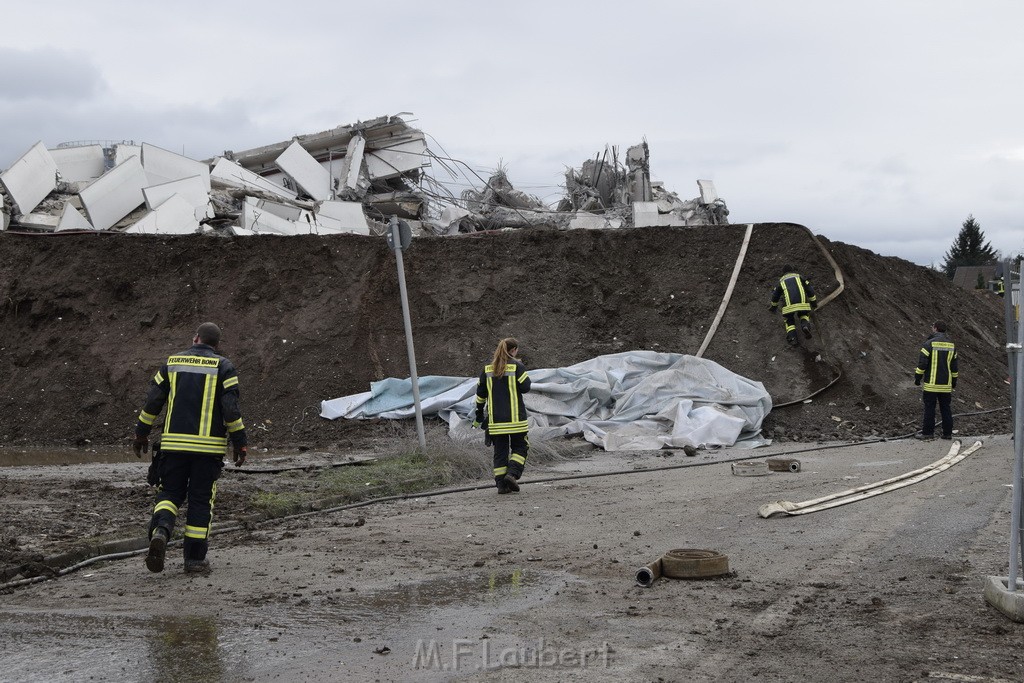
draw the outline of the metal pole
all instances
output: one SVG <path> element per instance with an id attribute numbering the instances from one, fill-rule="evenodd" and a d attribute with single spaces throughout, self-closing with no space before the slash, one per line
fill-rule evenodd
<path id="1" fill-rule="evenodd" d="M 1015 361 L 1014 394 L 1015 398 L 1014 409 L 1014 450 L 1015 456 L 1012 486 L 1011 531 L 1009 558 L 1009 570 L 1007 580 L 1007 591 L 1016 592 L 1019 566 L 1020 552 L 1022 548 L 1021 535 L 1023 479 L 1024 475 L 1024 418 L 1021 414 L 1021 408 L 1024 404 L 1024 350 L 1024 326 L 1017 320 L 1016 331 L 1016 344 L 1007 344 Z M 1012 278 L 1011 280 L 1011 297 L 1012 295 Z M 1004 274 L 1004 284 L 1006 279 Z"/>
<path id="2" fill-rule="evenodd" d="M 401 300 L 409 366 L 414 401 L 417 435 L 421 452 L 426 453 L 426 445 L 421 405 L 418 384 L 414 346 L 404 270 L 404 264 L 399 229 L 398 219 L 392 215 L 390 222 L 390 226 L 396 257 Z"/>
<path id="3" fill-rule="evenodd" d="M 1016 339 L 1015 328 L 1015 312 L 1012 300 L 1012 277 L 1010 268 L 1011 262 L 1007 259 L 1003 260 L 1003 273 L 1004 291 L 1006 283 L 1010 284 L 1010 292 L 1004 292 L 1004 316 L 1006 335 L 1008 345 Z M 1011 387 L 1011 414 L 1016 414 L 1016 393 L 1015 389 L 1017 372 L 1015 357 L 1011 351 L 1008 355 L 1008 368 Z"/>

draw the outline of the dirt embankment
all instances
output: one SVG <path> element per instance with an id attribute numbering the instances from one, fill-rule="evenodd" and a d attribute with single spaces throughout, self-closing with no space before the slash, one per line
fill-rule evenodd
<path id="1" fill-rule="evenodd" d="M 2 234 L 0 244 L 0 445 L 69 445 L 125 443 L 150 378 L 168 354 L 186 347 L 199 321 L 216 320 L 225 332 L 223 350 L 240 368 L 244 414 L 256 446 L 311 444 L 344 448 L 374 425 L 318 418 L 319 401 L 366 390 L 372 380 L 408 374 L 395 262 L 383 240 L 355 236 L 219 239 L 200 237 L 85 236 L 35 237 Z M 565 366 L 605 353 L 635 349 L 695 353 L 717 311 L 742 241 L 745 226 L 609 231 L 514 231 L 449 238 L 419 237 L 405 257 L 420 374 L 475 376 L 500 336 L 516 335 L 529 368 Z M 918 348 L 934 319 L 946 319 L 959 349 L 962 374 L 954 404 L 955 412 L 991 409 L 1009 404 L 1001 300 L 989 293 L 961 290 L 937 273 L 902 260 L 823 240 L 846 276 L 846 291 L 816 316 L 817 334 L 807 350 L 786 348 L 781 318 L 766 311 L 770 292 L 785 262 L 795 265 L 812 280 L 822 298 L 837 287 L 832 270 L 804 228 L 787 224 L 758 224 L 731 303 L 706 356 L 743 375 L 763 382 L 778 403 L 800 398 L 825 385 L 841 369 L 841 381 L 809 403 L 776 410 L 765 423 L 767 433 L 778 438 L 827 439 L 906 433 L 918 419 L 920 392 L 911 381 Z M 1004 412 L 960 419 L 957 426 L 969 433 L 1007 431 L 1010 417 Z"/>

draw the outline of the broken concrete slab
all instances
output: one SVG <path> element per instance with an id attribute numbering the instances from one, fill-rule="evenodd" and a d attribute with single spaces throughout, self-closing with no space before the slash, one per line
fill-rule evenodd
<path id="1" fill-rule="evenodd" d="M 569 221 L 568 229 L 616 229 L 622 227 L 623 221 L 621 218 L 598 215 L 586 212 L 577 212 L 573 218 Z"/>
<path id="2" fill-rule="evenodd" d="M 709 180 L 704 180 L 698 179 L 697 181 L 700 193 L 700 201 L 706 204 L 711 204 L 718 201 L 719 197 L 715 187 L 713 181 Z"/>
<path id="3" fill-rule="evenodd" d="M 267 208 L 267 204 L 273 203 L 248 197 L 243 202 L 242 213 L 239 227 L 257 234 L 298 235 L 312 232 L 311 225 L 304 225 L 298 221 L 290 220 L 277 215 Z"/>
<path id="4" fill-rule="evenodd" d="M 197 175 L 201 177 L 207 194 L 211 189 L 209 165 L 204 162 L 197 161 L 147 143 L 142 144 L 142 164 L 149 181 L 146 185 L 151 186 L 192 177 Z"/>
<path id="5" fill-rule="evenodd" d="M 327 232 L 350 233 L 369 235 L 370 231 L 361 203 L 341 201 L 324 201 L 315 216 L 319 234 Z"/>
<path id="6" fill-rule="evenodd" d="M 173 195 L 160 204 L 156 209 L 149 212 L 140 220 L 125 230 L 126 233 L 137 234 L 157 234 L 166 235 L 195 233 L 199 228 L 199 223 L 195 216 L 195 208 L 191 201 L 179 195 Z"/>
<path id="7" fill-rule="evenodd" d="M 106 158 L 102 145 L 95 144 L 75 147 L 59 147 L 49 151 L 57 166 L 60 173 L 61 180 L 70 183 L 82 183 L 91 181 L 101 176 L 106 170 Z"/>
<path id="8" fill-rule="evenodd" d="M 81 200 L 90 221 L 96 230 L 105 230 L 109 228 L 145 202 L 143 188 L 150 184 L 139 157 L 131 156 L 96 180 L 79 193 Z"/>
<path id="9" fill-rule="evenodd" d="M 22 216 L 17 220 L 19 227 L 37 230 L 55 231 L 59 224 L 60 217 L 54 215 L 43 213 L 29 213 Z"/>
<path id="10" fill-rule="evenodd" d="M 92 224 L 69 202 L 65 204 L 56 229 L 59 231 L 70 230 L 94 230 Z"/>
<path id="11" fill-rule="evenodd" d="M 338 196 L 350 199 L 355 199 L 364 195 L 369 185 L 368 179 L 363 181 L 361 171 L 363 167 L 365 144 L 365 138 L 361 135 L 354 135 L 348 144 L 345 157 L 341 162 L 337 176 L 333 178 Z"/>
<path id="12" fill-rule="evenodd" d="M 58 168 L 55 161 L 43 143 L 39 141 L 0 175 L 0 182 L 18 213 L 27 214 L 34 210 L 45 197 L 56 188 Z"/>
<path id="13" fill-rule="evenodd" d="M 119 165 L 132 156 L 139 157 L 141 161 L 142 151 L 141 146 L 128 144 L 117 144 L 114 149 L 114 157 L 113 161 L 115 166 Z"/>
<path id="14" fill-rule="evenodd" d="M 205 217 L 213 217 L 210 209 L 209 190 L 205 187 L 202 176 L 197 175 L 191 177 L 143 188 L 143 193 L 147 207 L 151 210 L 155 210 L 165 201 L 171 197 L 177 195 L 188 201 L 194 207 L 195 217 L 200 220 Z"/>
<path id="15" fill-rule="evenodd" d="M 666 213 L 660 213 L 658 202 L 652 201 L 646 202 L 633 202 L 633 223 L 634 227 L 678 227 L 687 225 L 686 219 L 672 212 Z"/>
<path id="16" fill-rule="evenodd" d="M 324 201 L 331 198 L 331 174 L 310 154 L 296 141 L 291 144 L 275 161 L 276 166 L 291 179 L 312 198 L 317 201 Z"/>
<path id="17" fill-rule="evenodd" d="M 377 142 L 367 146 L 365 150 L 365 162 L 370 180 L 394 178 L 431 165 L 424 135 L 418 131 L 413 131 L 401 138 Z"/>
<path id="18" fill-rule="evenodd" d="M 277 184 L 272 182 L 226 158 L 220 157 L 216 162 L 211 172 L 211 181 L 219 185 L 243 189 L 260 191 L 291 200 L 297 198 L 295 193 Z"/>

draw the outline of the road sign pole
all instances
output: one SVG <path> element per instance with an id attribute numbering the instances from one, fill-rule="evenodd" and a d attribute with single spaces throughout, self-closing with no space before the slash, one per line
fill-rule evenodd
<path id="1" fill-rule="evenodd" d="M 426 445 L 422 412 L 418 383 L 414 345 L 404 269 L 403 251 L 403 242 L 398 219 L 392 215 L 390 220 L 391 238 L 391 246 L 396 256 L 397 268 L 404 325 L 408 358 L 414 403 L 417 435 L 421 452 L 426 453 Z M 408 240 L 404 241 L 408 244 Z"/>

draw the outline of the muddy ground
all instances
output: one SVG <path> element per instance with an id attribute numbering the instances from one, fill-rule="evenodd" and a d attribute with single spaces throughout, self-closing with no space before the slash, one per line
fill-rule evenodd
<path id="1" fill-rule="evenodd" d="M 733 478 L 725 465 L 527 487 L 512 501 L 485 491 L 401 502 L 294 522 L 258 522 L 255 501 L 266 492 L 318 495 L 323 469 L 265 474 L 225 472 L 218 494 L 216 528 L 244 522 L 247 530 L 217 538 L 216 573 L 208 580 L 141 573 L 138 558 L 104 564 L 0 595 L 7 647 L 0 659 L 25 679 L 141 678 L 157 670 L 213 680 L 393 680 L 449 678 L 453 671 L 411 666 L 416 641 L 436 636 L 449 662 L 457 639 L 478 656 L 485 643 L 531 648 L 538 638 L 570 649 L 610 643 L 607 668 L 541 667 L 546 680 L 919 680 L 928 672 L 970 674 L 989 681 L 1022 679 L 1009 653 L 1024 633 L 980 601 L 980 581 L 1005 570 L 1010 444 L 1001 436 L 969 467 L 881 502 L 777 523 L 754 515 L 760 502 L 804 499 L 900 473 L 937 459 L 944 444 L 897 441 L 821 451 L 814 476 Z M 128 437 L 150 377 L 167 355 L 187 346 L 197 322 L 215 319 L 225 330 L 223 350 L 239 367 L 245 416 L 254 453 L 249 469 L 331 465 L 401 452 L 412 440 L 412 424 L 321 420 L 319 401 L 366 390 L 374 379 L 408 376 L 394 259 L 381 241 L 357 237 L 237 239 L 82 236 L 52 238 L 0 234 L 0 465 L 0 567 L 5 581 L 48 574 L 45 559 L 115 539 L 138 538 L 152 503 L 142 464 L 127 453 Z M 947 319 L 961 356 L 961 377 L 954 400 L 960 438 L 1010 431 L 1001 300 L 988 292 L 960 290 L 932 271 L 844 244 L 823 242 L 842 270 L 846 289 L 815 316 L 815 339 L 788 349 L 780 317 L 764 310 L 783 262 L 799 266 L 823 298 L 839 286 L 831 267 L 803 228 L 786 224 L 757 224 L 734 298 L 705 356 L 766 385 L 779 407 L 764 422 L 774 448 L 904 435 L 917 429 L 921 394 L 912 382 L 917 350 L 933 319 Z M 516 335 L 528 367 L 562 367 L 605 353 L 637 349 L 695 353 L 717 309 L 743 238 L 742 225 L 709 229 L 486 233 L 460 238 L 419 238 L 405 257 L 420 374 L 475 376 L 501 336 Z M 734 557 L 734 577 L 696 584 L 671 582 L 643 591 L 632 586 L 632 570 L 671 547 L 714 547 Z M 544 466 L 562 472 L 648 467 L 688 461 L 681 452 L 602 454 L 578 439 L 552 444 Z M 32 654 L 55 632 L 71 653 L 115 652 L 94 665 L 60 655 L 41 664 Z M 523 663 L 459 675 L 513 680 L 522 677 Z M 445 450 L 444 429 L 428 419 L 430 449 Z M 196 593 L 185 609 L 163 602 L 163 596 Z M 740 456 L 701 452 L 698 462 Z M 173 669 L 185 660 L 210 670 Z M 839 378 L 807 404 L 800 400 Z"/>
<path id="2" fill-rule="evenodd" d="M 1018 652 L 1024 629 L 985 604 L 981 593 L 986 576 L 1006 573 L 1012 443 L 1005 436 L 986 439 L 980 452 L 927 481 L 867 501 L 801 517 L 760 519 L 757 506 L 772 500 L 800 501 L 895 476 L 941 458 L 950 442 L 895 441 L 793 453 L 802 463 L 802 472 L 740 478 L 715 461 L 750 453 L 723 452 L 690 458 L 654 453 L 593 453 L 531 470 L 521 493 L 507 496 L 481 490 L 395 502 L 253 526 L 213 538 L 211 576 L 183 575 L 176 547 L 163 574 L 146 573 L 140 556 L 104 563 L 0 596 L 0 638 L 5 679 L 25 681 L 82 680 L 395 681 L 486 680 L 601 681 L 1020 681 L 1024 675 Z M 711 549 L 729 555 L 729 574 L 701 581 L 658 580 L 650 589 L 634 585 L 635 569 L 677 547 Z M 65 467 L 85 480 L 90 467 L 106 481 L 133 481 L 142 465 L 131 463 Z M 538 482 L 545 477 L 589 475 L 608 470 L 636 470 L 629 474 Z M 233 478 L 223 483 L 225 493 L 239 485 Z M 681 464 L 692 466 L 660 471 L 648 469 Z M 21 479 L 43 474 L 22 469 Z"/>

